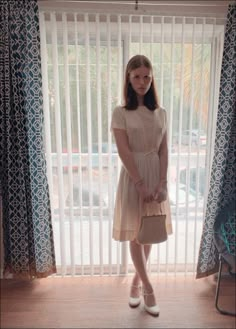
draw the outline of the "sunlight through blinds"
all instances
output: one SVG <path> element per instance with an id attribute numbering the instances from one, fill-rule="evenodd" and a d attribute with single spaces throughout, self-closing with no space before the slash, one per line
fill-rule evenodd
<path id="1" fill-rule="evenodd" d="M 212 158 L 221 60 L 222 52 L 224 26 L 217 23 L 215 18 L 187 17 L 176 17 L 147 15 L 44 11 L 40 10 L 40 23 L 41 49 L 45 127 L 45 145 L 50 192 L 58 273 L 62 275 L 126 275 L 134 271 L 129 252 L 129 246 L 127 242 L 118 243 L 112 239 L 112 223 L 116 191 L 121 165 L 114 140 L 110 131 L 111 114 L 116 105 L 121 104 L 124 69 L 130 57 L 141 52 L 152 60 L 161 105 L 167 110 L 169 158 L 168 185 L 174 232 L 164 244 L 153 246 L 148 266 L 150 272 L 163 274 L 183 272 L 194 274 L 208 188 L 208 180 Z"/>

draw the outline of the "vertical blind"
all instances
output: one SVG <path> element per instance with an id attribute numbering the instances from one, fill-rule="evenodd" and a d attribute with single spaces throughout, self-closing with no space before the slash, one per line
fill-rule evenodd
<path id="1" fill-rule="evenodd" d="M 152 62 L 161 105 L 166 109 L 168 117 L 169 164 L 168 183 L 174 232 L 166 242 L 153 247 L 148 266 L 151 272 L 170 273 L 184 272 L 194 273 L 199 245 L 214 142 L 214 134 L 224 29 L 214 18 L 201 18 L 89 13 L 40 11 L 41 51 L 45 124 L 45 142 L 58 272 L 62 275 L 123 275 L 134 271 L 129 254 L 129 246 L 127 242 L 117 242 L 112 239 L 112 223 L 116 189 L 121 165 L 110 129 L 112 111 L 116 105 L 121 103 L 122 94 L 123 72 L 130 57 L 138 53 L 148 56 Z"/>

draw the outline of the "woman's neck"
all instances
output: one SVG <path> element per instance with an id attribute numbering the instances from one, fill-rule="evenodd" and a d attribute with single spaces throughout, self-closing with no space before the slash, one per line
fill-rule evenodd
<path id="1" fill-rule="evenodd" d="M 142 96 L 137 95 L 138 105 L 140 106 L 144 105 L 144 97 Z"/>

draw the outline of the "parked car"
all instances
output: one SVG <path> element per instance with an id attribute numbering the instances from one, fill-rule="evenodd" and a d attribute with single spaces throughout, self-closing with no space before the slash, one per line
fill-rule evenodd
<path id="1" fill-rule="evenodd" d="M 79 186 L 73 186 L 73 209 L 74 215 L 80 215 L 82 212 L 83 216 L 89 216 L 90 210 L 90 192 L 88 186 L 83 186 L 80 190 Z M 91 204 L 92 212 L 94 216 L 99 216 L 99 212 L 100 204 L 104 210 L 102 214 L 107 214 L 107 204 L 103 195 L 99 195 L 98 191 L 94 189 L 91 192 Z M 65 214 L 69 214 L 70 198 L 69 193 L 66 198 L 65 207 Z"/>
<path id="2" fill-rule="evenodd" d="M 191 190 L 193 190 L 196 194 L 197 192 L 197 174 L 199 170 L 199 183 L 198 187 L 199 187 L 198 191 L 202 197 L 204 195 L 206 183 L 205 176 L 206 169 L 203 167 L 199 167 L 199 169 L 195 168 L 197 167 L 192 167 L 190 168 L 189 169 L 189 178 L 190 182 L 189 182 Z M 180 174 L 179 179 L 180 177 L 180 183 L 185 184 L 187 183 L 187 168 L 184 168 L 180 170 Z"/>
<path id="3" fill-rule="evenodd" d="M 102 143 L 101 144 L 101 149 L 102 153 L 108 153 L 109 149 L 109 144 L 106 142 Z M 94 143 L 92 146 L 92 153 L 98 153 L 99 149 L 99 145 L 98 143 Z M 117 153 L 117 149 L 116 144 L 112 143 L 111 146 L 111 153 Z"/>
<path id="4" fill-rule="evenodd" d="M 81 197 L 82 207 L 88 207 L 90 204 L 89 193 L 89 189 L 84 187 L 81 190 Z M 73 189 L 73 205 L 77 207 L 80 205 L 80 191 L 78 187 L 74 186 Z M 100 201 L 99 194 L 93 191 L 92 190 L 91 197 L 92 195 L 92 199 L 91 201 L 93 206 L 99 207 Z M 70 202 L 70 199 L 68 194 L 66 201 L 66 205 L 69 206 Z M 102 204 L 104 203 L 102 199 Z"/>
<path id="5" fill-rule="evenodd" d="M 179 188 L 177 191 L 177 184 L 171 184 L 168 189 L 169 198 L 170 202 L 170 205 L 172 209 L 172 213 L 175 213 L 177 209 L 177 205 L 178 207 L 178 213 L 181 214 L 185 214 L 187 206 L 188 206 L 189 210 L 195 208 L 197 195 L 195 191 L 192 189 L 190 187 L 188 191 L 186 184 L 179 184 Z M 198 204 L 199 208 L 203 208 L 203 199 L 199 194 L 198 199 Z"/>
<path id="6" fill-rule="evenodd" d="M 109 146 L 108 142 L 105 142 L 101 143 L 101 149 L 102 153 L 108 153 L 109 150 Z M 92 153 L 97 154 L 99 150 L 99 144 L 97 143 L 93 143 L 92 146 Z M 111 153 L 117 153 L 117 149 L 116 144 L 112 143 L 111 146 Z M 88 147 L 86 146 L 82 148 L 82 153 L 88 153 Z"/>
<path id="7" fill-rule="evenodd" d="M 187 191 L 187 185 L 180 183 L 178 191 L 177 189 L 176 191 L 177 185 L 172 183 L 169 187 L 168 191 L 171 209 L 172 213 L 175 214 L 178 206 L 178 213 L 181 215 L 186 214 L 186 209 L 188 204 L 189 211 L 194 210 L 196 205 L 196 199 L 198 196 L 198 203 L 199 209 L 203 207 L 203 200 L 202 196 L 197 194 L 194 190 L 190 188 Z M 84 216 L 88 216 L 90 212 L 90 203 L 89 194 L 90 194 L 88 186 L 83 186 L 80 190 L 79 186 L 73 186 L 73 210 L 75 215 L 80 215 L 82 212 Z M 107 188 L 104 184 L 103 189 L 99 195 L 98 186 L 94 185 L 91 194 L 92 198 L 91 203 L 92 213 L 94 216 L 98 216 L 100 212 L 100 206 L 102 207 L 102 211 L 104 216 L 108 216 L 109 210 L 109 197 Z M 66 214 L 69 213 L 70 199 L 68 194 L 67 196 L 65 205 L 66 211 L 65 209 Z M 114 195 L 110 196 L 113 198 L 112 203 L 114 202 L 115 198 L 115 189 L 114 191 Z"/>
<path id="8" fill-rule="evenodd" d="M 88 157 L 89 155 L 87 146 L 86 146 L 82 148 L 81 152 L 77 149 L 72 149 L 72 169 L 74 172 L 78 171 L 80 161 L 81 159 L 81 168 L 85 170 L 88 166 Z M 99 157 L 98 150 L 99 152 L 98 143 L 93 143 L 95 144 L 92 144 L 91 154 L 92 162 L 92 168 L 98 168 L 99 166 Z M 68 151 L 65 147 L 62 152 L 63 164 L 63 173 L 67 173 L 69 169 L 68 164 Z M 109 148 L 109 144 L 105 142 L 101 144 L 101 152 L 103 160 L 107 160 L 108 158 Z M 117 160 L 117 156 L 118 156 L 116 144 L 112 143 L 111 146 L 112 161 L 113 165 L 115 165 Z M 107 161 L 103 161 L 103 166 L 106 167 L 107 165 Z M 55 153 L 55 157 L 57 156 Z M 56 172 L 56 168 L 55 166 L 55 170 Z"/>
<path id="9" fill-rule="evenodd" d="M 181 139 L 183 145 L 188 145 L 190 141 L 190 136 L 191 138 L 191 145 L 200 146 L 206 146 L 206 135 L 203 131 L 199 132 L 198 130 L 194 129 L 192 130 L 186 130 L 182 132 Z"/>

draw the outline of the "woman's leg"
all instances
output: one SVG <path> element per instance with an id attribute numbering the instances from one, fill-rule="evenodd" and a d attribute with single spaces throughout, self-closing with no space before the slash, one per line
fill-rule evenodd
<path id="1" fill-rule="evenodd" d="M 138 297 L 139 297 L 140 293 L 140 288 L 139 290 L 140 285 L 140 281 L 141 281 L 140 277 L 137 271 L 135 271 L 135 274 L 133 278 L 130 292 L 130 296 L 135 298 Z M 141 247 L 144 249 L 145 262 L 147 265 L 147 263 L 150 253 L 152 245 L 145 245 Z"/>
<path id="2" fill-rule="evenodd" d="M 150 294 L 153 292 L 153 289 L 147 273 L 146 266 L 147 259 L 149 255 L 151 248 L 151 246 L 143 246 L 139 244 L 134 240 L 135 241 L 130 241 L 130 251 L 132 260 L 137 273 L 133 279 L 138 281 L 133 281 L 133 285 L 140 280 L 142 281 L 143 287 L 143 288 L 149 295 L 145 297 L 145 301 L 148 306 L 151 306 L 156 304 L 154 294 Z"/>
<path id="3" fill-rule="evenodd" d="M 145 258 L 146 260 L 146 265 L 150 254 L 150 253 L 152 245 L 145 245 L 143 246 Z M 140 284 L 140 280 L 141 281 L 140 277 L 137 271 L 136 270 L 132 283 L 132 285 L 137 286 L 141 285 Z"/>

